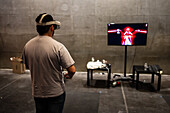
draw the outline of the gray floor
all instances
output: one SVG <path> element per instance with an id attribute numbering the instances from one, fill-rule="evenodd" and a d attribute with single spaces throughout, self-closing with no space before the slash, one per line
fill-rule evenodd
<path id="1" fill-rule="evenodd" d="M 161 88 L 160 92 L 155 91 L 157 84 L 157 77 L 155 77 L 155 83 L 151 85 L 150 83 L 151 79 L 151 75 L 140 75 L 140 81 L 141 81 L 140 85 L 139 90 L 135 90 L 135 84 L 133 84 L 129 81 L 122 81 L 119 86 L 107 88 L 106 89 L 105 84 L 107 78 L 106 73 L 104 74 L 98 73 L 94 73 L 94 79 L 91 84 L 92 86 L 86 86 L 87 76 L 87 72 L 77 72 L 72 80 L 66 80 L 66 90 L 67 98 L 64 110 L 64 113 L 83 113 L 88 112 L 86 113 L 91 113 L 92 110 L 98 113 L 170 113 L 170 75 L 162 75 L 162 79 Z M 31 95 L 31 85 L 30 74 L 28 70 L 25 74 L 14 74 L 11 69 L 0 69 L 0 113 L 35 113 L 34 101 Z M 73 95 L 76 95 L 78 99 L 74 97 L 75 101 L 72 99 Z M 80 108 L 84 109 L 83 106 L 87 107 L 87 109 L 81 111 Z M 70 108 L 74 105 L 76 105 L 75 110 Z M 70 112 L 68 112 L 68 109 L 71 109 Z"/>

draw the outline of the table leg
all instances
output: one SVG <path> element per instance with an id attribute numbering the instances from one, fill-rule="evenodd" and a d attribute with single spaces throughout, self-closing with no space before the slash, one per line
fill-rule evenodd
<path id="1" fill-rule="evenodd" d="M 89 71 L 91 70 L 87 69 L 87 84 L 89 87 Z"/>
<path id="2" fill-rule="evenodd" d="M 134 84 L 135 76 L 135 69 L 133 65 L 133 70 L 132 81 L 133 85 Z"/>
<path id="3" fill-rule="evenodd" d="M 161 83 L 161 74 L 158 74 L 158 82 L 157 91 L 160 91 Z"/>
<path id="4" fill-rule="evenodd" d="M 93 70 L 91 70 L 91 80 L 93 80 Z"/>
<path id="5" fill-rule="evenodd" d="M 107 86 L 109 89 L 110 85 L 111 73 L 111 67 L 110 67 L 108 73 L 108 77 Z"/>
<path id="6" fill-rule="evenodd" d="M 152 73 L 152 76 L 151 83 L 154 83 L 154 73 Z"/>
<path id="7" fill-rule="evenodd" d="M 137 71 L 137 75 L 136 84 L 136 89 L 138 90 L 139 77 L 139 73 Z"/>

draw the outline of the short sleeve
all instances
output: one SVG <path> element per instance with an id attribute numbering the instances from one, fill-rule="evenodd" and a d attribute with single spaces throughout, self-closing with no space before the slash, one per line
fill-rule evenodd
<path id="1" fill-rule="evenodd" d="M 61 62 L 61 66 L 64 68 L 68 68 L 74 64 L 75 62 L 71 56 L 69 52 L 64 45 L 60 48 L 59 53 Z"/>

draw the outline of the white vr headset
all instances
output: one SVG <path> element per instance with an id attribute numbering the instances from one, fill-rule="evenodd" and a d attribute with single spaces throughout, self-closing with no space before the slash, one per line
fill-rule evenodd
<path id="1" fill-rule="evenodd" d="M 36 25 L 43 26 L 52 25 L 56 25 L 56 29 L 59 29 L 61 25 L 62 24 L 58 21 L 55 21 L 55 20 L 43 23 L 42 22 L 43 18 L 47 15 L 49 14 L 43 14 L 41 17 L 40 21 L 38 22 L 40 23 L 36 23 Z"/>

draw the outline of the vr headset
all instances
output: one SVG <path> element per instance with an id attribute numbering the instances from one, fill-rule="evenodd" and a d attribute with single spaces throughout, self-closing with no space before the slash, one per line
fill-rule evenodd
<path id="1" fill-rule="evenodd" d="M 47 15 L 49 14 L 43 14 L 41 17 L 40 21 L 38 21 L 40 22 L 35 24 L 41 26 L 53 25 L 54 27 L 54 29 L 60 29 L 61 23 L 58 21 L 53 20 L 48 22 L 42 22 L 43 18 Z"/>

